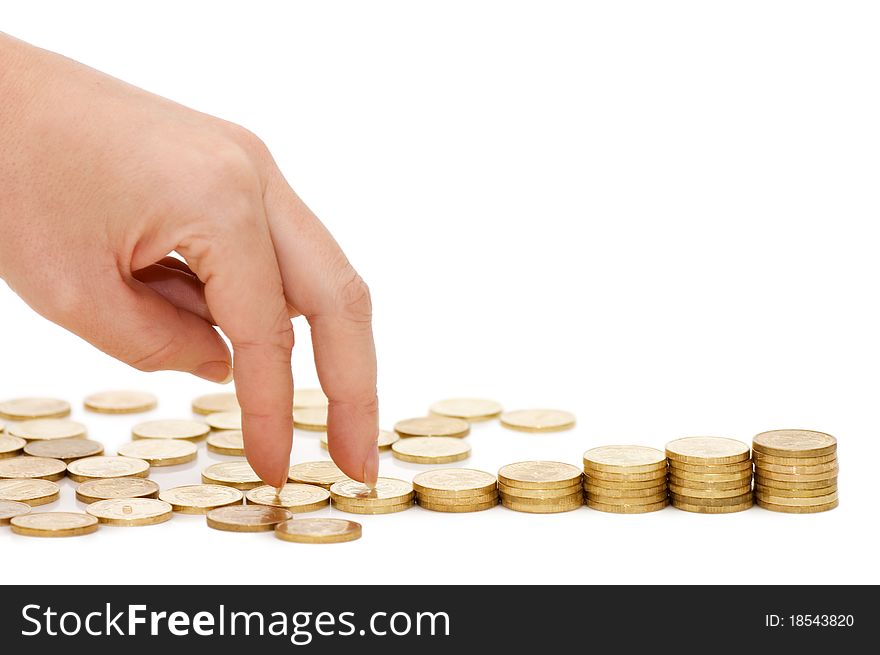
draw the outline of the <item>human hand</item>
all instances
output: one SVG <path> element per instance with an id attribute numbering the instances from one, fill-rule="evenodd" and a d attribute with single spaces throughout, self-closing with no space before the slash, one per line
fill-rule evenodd
<path id="1" fill-rule="evenodd" d="M 141 370 L 179 369 L 216 382 L 228 382 L 234 373 L 248 460 L 263 480 L 276 487 L 286 482 L 292 435 L 291 317 L 302 313 L 311 325 L 315 360 L 321 385 L 329 398 L 328 435 L 331 457 L 349 477 L 372 484 L 378 476 L 376 370 L 369 291 L 327 230 L 290 188 L 263 143 L 244 128 L 172 103 L 72 61 L 0 34 L 0 259 L 0 275 L 33 309 L 109 354 Z M 230 353 L 213 325 L 225 332 L 234 350 L 234 370 Z M 168 255 L 179 252 L 185 263 Z"/>

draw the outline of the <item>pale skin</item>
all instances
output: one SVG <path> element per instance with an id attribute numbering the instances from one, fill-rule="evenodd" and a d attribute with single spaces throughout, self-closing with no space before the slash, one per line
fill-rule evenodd
<path id="1" fill-rule="evenodd" d="M 294 340 L 291 318 L 303 314 L 311 326 L 315 360 L 321 385 L 329 398 L 328 437 L 331 457 L 349 477 L 373 485 L 378 475 L 376 369 L 369 290 L 325 227 L 290 188 L 263 142 L 244 128 L 160 98 L 56 54 L 41 50 L 0 33 L 0 277 L 36 311 L 122 361 L 144 371 L 178 370 L 217 382 L 235 381 L 249 462 L 264 481 L 276 487 L 286 482 L 292 436 L 292 378 L 290 358 Z M 231 340 L 234 359 L 215 327 Z M 176 251 L 186 263 L 168 255 Z"/>

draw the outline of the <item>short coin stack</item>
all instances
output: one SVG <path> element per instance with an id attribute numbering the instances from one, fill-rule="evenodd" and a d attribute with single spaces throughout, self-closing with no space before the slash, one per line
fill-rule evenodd
<path id="1" fill-rule="evenodd" d="M 387 514 L 402 511 L 412 507 L 414 495 L 412 484 L 399 479 L 379 477 L 374 488 L 370 489 L 362 483 L 351 480 L 344 480 L 333 484 L 330 488 L 330 494 L 333 507 L 345 512 L 360 514 Z"/>
<path id="2" fill-rule="evenodd" d="M 836 439 L 830 435 L 816 431 L 790 429 L 765 432 L 753 437 L 753 450 L 755 465 L 755 491 L 756 501 L 759 506 L 774 511 L 792 513 L 814 513 L 833 509 L 838 506 L 837 480 L 839 471 Z"/>
<path id="3" fill-rule="evenodd" d="M 669 465 L 668 476 L 670 496 L 674 507 L 687 511 L 708 514 L 734 513 L 752 507 L 752 464 L 748 445 L 735 439 L 712 437 L 687 437 L 667 443 L 666 450 Z"/>
<path id="4" fill-rule="evenodd" d="M 422 507 L 431 511 L 458 513 L 480 511 L 494 507 L 498 504 L 498 495 L 496 479 L 492 474 L 477 470 L 460 468 L 449 468 L 423 472 L 415 476 L 413 483 L 416 501 Z"/>
<path id="5" fill-rule="evenodd" d="M 665 453 L 656 449 L 642 446 L 613 445 L 594 448 L 585 452 L 583 456 L 586 498 L 586 506 L 600 511 L 629 514 L 653 512 L 664 508 L 668 505 L 667 484 L 667 466 Z"/>
<path id="6" fill-rule="evenodd" d="M 502 505 L 516 511 L 532 513 L 553 513 L 571 511 L 583 505 L 582 471 L 576 467 L 565 463 L 549 461 L 527 461 L 506 465 L 500 469 L 498 475 L 498 488 Z"/>

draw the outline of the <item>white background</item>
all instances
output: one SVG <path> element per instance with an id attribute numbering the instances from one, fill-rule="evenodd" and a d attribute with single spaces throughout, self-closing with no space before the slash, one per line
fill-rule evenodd
<path id="1" fill-rule="evenodd" d="M 437 399 L 461 394 L 496 398 L 509 409 L 542 406 L 570 409 L 579 417 L 576 429 L 554 435 L 523 435 L 489 424 L 474 428 L 469 466 L 487 470 L 530 457 L 580 462 L 583 450 L 601 444 L 633 442 L 656 446 L 685 435 L 750 436 L 772 428 L 805 426 L 839 437 L 841 506 L 828 514 L 796 516 L 755 509 L 727 517 L 695 515 L 671 509 L 650 515 L 620 516 L 584 510 L 537 517 L 499 508 L 472 515 L 441 515 L 416 508 L 401 514 L 363 518 L 364 538 L 346 545 L 310 546 L 279 542 L 270 534 L 227 534 L 206 528 L 202 517 L 178 516 L 160 527 L 102 529 L 92 536 L 58 541 L 23 538 L 0 530 L 4 582 L 422 583 L 435 582 L 731 583 L 880 582 L 876 552 L 878 467 L 880 463 L 880 332 L 878 239 L 880 124 L 878 11 L 873 3 L 757 2 L 152 2 L 9 2 L 0 9 L 0 29 L 202 110 L 242 123 L 264 138 L 297 191 L 329 226 L 373 290 L 383 427 L 424 412 Z M 180 374 L 134 372 L 37 316 L 5 287 L 0 292 L 2 330 L 0 396 L 47 395 L 66 398 L 111 454 L 144 415 L 105 417 L 83 413 L 81 399 L 94 390 L 129 387 L 154 391 L 162 403 L 149 417 L 187 417 L 191 398 L 216 387 Z M 154 471 L 162 487 L 198 481 L 199 468 L 222 457 L 202 453 L 200 464 Z M 307 326 L 297 321 L 296 381 L 314 385 Z M 326 457 L 314 433 L 296 434 L 294 462 Z M 382 455 L 382 474 L 409 478 L 421 469 Z M 65 480 L 62 501 L 46 509 L 74 508 L 73 485 Z"/>

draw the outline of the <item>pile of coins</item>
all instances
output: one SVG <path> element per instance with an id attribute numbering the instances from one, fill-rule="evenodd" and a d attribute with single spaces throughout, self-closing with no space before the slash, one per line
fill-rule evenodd
<path id="1" fill-rule="evenodd" d="M 583 456 L 584 472 L 584 487 L 587 507 L 601 511 L 630 514 L 653 512 L 664 508 L 668 505 L 667 490 L 667 462 L 665 454 L 657 449 L 640 446 L 603 446 L 586 451 Z"/>
<path id="2" fill-rule="evenodd" d="M 335 508 L 345 512 L 359 514 L 383 514 L 394 513 L 408 509 L 413 506 L 414 494 L 412 483 L 392 478 L 379 477 L 374 488 L 370 488 L 362 483 L 351 480 L 346 480 L 334 483 L 330 488 L 331 502 Z"/>
<path id="3" fill-rule="evenodd" d="M 486 472 L 470 469 L 451 468 L 428 471 L 417 474 L 412 481 L 416 501 L 420 507 L 433 511 L 454 513 L 477 512 L 495 507 L 499 500 L 496 477 Z"/>
<path id="4" fill-rule="evenodd" d="M 569 464 L 551 461 L 528 461 L 506 465 L 500 469 L 498 475 L 498 489 L 503 506 L 516 511 L 532 513 L 553 513 L 571 511 L 583 505 L 582 473 L 579 468 Z"/>
<path id="5" fill-rule="evenodd" d="M 675 440 L 667 444 L 666 451 L 669 466 L 668 473 L 669 491 L 673 506 L 682 510 L 706 514 L 717 514 L 738 512 L 752 507 L 752 464 L 748 445 L 735 439 L 712 437 L 689 437 Z"/>
<path id="6" fill-rule="evenodd" d="M 775 430 L 756 435 L 753 440 L 753 453 L 755 468 L 755 495 L 757 504 L 768 510 L 791 513 L 815 513 L 829 510 L 838 506 L 838 495 L 837 484 L 838 476 L 837 443 L 835 438 L 825 433 L 803 430 Z"/>

